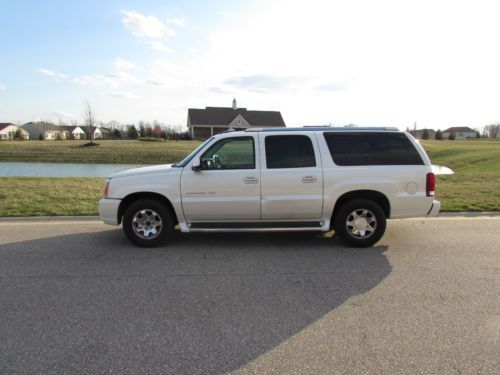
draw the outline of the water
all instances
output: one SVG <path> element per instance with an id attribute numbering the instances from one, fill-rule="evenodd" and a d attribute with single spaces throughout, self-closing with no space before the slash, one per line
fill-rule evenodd
<path id="1" fill-rule="evenodd" d="M 0 177 L 105 177 L 111 174 L 128 169 L 146 166 L 145 165 L 125 164 L 91 164 L 69 163 L 41 163 L 19 162 L 0 162 Z"/>

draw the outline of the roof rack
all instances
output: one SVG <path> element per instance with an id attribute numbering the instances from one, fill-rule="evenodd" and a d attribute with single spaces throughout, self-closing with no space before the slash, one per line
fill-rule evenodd
<path id="1" fill-rule="evenodd" d="M 247 132 L 276 132 L 299 131 L 332 131 L 345 132 L 368 131 L 399 131 L 399 129 L 395 127 L 342 127 L 320 126 L 306 126 L 302 127 L 290 127 L 268 128 L 249 128 L 244 131 Z"/>

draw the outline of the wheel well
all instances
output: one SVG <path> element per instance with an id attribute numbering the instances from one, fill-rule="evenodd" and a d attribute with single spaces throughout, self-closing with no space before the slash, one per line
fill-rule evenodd
<path id="1" fill-rule="evenodd" d="M 356 190 L 344 194 L 338 198 L 336 202 L 334 207 L 332 219 L 332 223 L 334 222 L 336 213 L 341 206 L 346 202 L 355 199 L 369 199 L 375 202 L 381 207 L 385 214 L 386 218 L 390 218 L 390 205 L 389 201 L 385 195 L 377 191 L 369 190 Z"/>
<path id="2" fill-rule="evenodd" d="M 175 211 L 171 202 L 166 197 L 162 195 L 157 193 L 147 192 L 139 192 L 135 193 L 129 195 L 122 199 L 118 211 L 118 223 L 120 224 L 122 220 L 124 214 L 127 209 L 133 202 L 143 198 L 150 198 L 158 200 L 164 204 L 171 213 L 176 225 L 178 221 Z"/>

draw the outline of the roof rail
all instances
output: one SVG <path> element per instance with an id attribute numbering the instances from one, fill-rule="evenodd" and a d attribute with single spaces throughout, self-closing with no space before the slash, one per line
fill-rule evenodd
<path id="1" fill-rule="evenodd" d="M 332 131 L 345 132 L 368 131 L 399 131 L 399 129 L 395 127 L 342 127 L 320 126 L 306 126 L 302 127 L 290 127 L 268 128 L 249 128 L 244 131 L 247 132 L 276 132 L 299 131 Z"/>

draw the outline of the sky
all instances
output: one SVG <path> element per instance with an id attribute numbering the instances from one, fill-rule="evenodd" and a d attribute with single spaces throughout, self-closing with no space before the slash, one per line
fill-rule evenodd
<path id="1" fill-rule="evenodd" d="M 261 0 L 161 1 L 157 0 L 13 1 L 2 0 L 0 43 L 4 55 L 0 62 L 0 122 L 22 123 L 39 120 L 81 122 L 85 100 L 89 101 L 99 122 L 117 121 L 125 124 L 156 120 L 169 125 L 186 125 L 187 109 L 211 106 L 228 106 L 235 97 L 239 106 L 254 110 L 279 110 L 288 126 L 346 124 L 408 127 L 444 129 L 450 126 L 467 126 L 477 128 L 500 120 L 500 57 L 498 19 L 500 5 L 498 1 L 425 0 L 329 1 Z"/>

